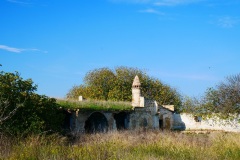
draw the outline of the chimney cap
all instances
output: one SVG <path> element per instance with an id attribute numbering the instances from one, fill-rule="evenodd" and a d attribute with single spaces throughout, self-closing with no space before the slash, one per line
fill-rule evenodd
<path id="1" fill-rule="evenodd" d="M 138 76 L 136 75 L 133 82 L 132 86 L 140 86 L 141 84 Z"/>

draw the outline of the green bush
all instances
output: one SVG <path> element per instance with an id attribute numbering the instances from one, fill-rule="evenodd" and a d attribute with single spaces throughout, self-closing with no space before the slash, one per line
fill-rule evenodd
<path id="1" fill-rule="evenodd" d="M 1 122 L 0 128 L 0 132 L 3 132 L 14 135 L 22 135 L 22 136 L 30 134 L 35 134 L 45 132 L 55 132 L 61 130 L 61 124 L 63 120 L 64 115 L 59 111 L 59 106 L 56 102 L 56 100 L 43 95 L 39 95 L 33 92 L 38 88 L 33 83 L 31 79 L 24 80 L 18 72 L 14 73 L 6 73 L 2 71 L 0 74 L 0 124 Z"/>

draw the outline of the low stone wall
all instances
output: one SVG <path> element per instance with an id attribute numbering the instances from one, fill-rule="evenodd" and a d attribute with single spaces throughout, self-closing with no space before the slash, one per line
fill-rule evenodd
<path id="1" fill-rule="evenodd" d="M 219 130 L 235 132 L 240 132 L 240 115 L 232 119 L 228 119 L 224 120 L 217 117 L 203 119 L 200 117 L 194 117 L 193 115 L 183 113 L 185 114 L 174 114 L 173 117 L 174 120 L 173 129 L 188 130 L 199 130 L 203 129 L 204 130 Z"/>

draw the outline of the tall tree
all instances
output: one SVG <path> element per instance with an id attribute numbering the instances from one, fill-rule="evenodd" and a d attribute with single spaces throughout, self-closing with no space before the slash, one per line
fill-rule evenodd
<path id="1" fill-rule="evenodd" d="M 137 68 L 133 68 L 121 66 L 120 67 L 116 67 L 114 73 L 115 73 L 115 77 L 113 89 L 109 91 L 109 98 L 110 100 L 121 101 L 131 101 L 132 97 L 132 93 L 131 91 L 133 80 L 136 75 L 138 75 L 141 80 L 148 79 L 146 73 L 143 71 Z M 142 81 L 140 82 L 143 84 L 144 84 Z"/>
<path id="2" fill-rule="evenodd" d="M 100 69 L 96 69 L 87 73 L 84 79 L 86 86 L 88 86 L 89 93 L 87 94 L 91 94 L 93 98 L 97 99 L 101 99 L 108 100 L 108 95 L 109 91 L 113 88 L 113 83 L 114 85 L 115 76 L 111 69 L 106 68 L 102 68 Z"/>
<path id="3" fill-rule="evenodd" d="M 79 86 L 74 86 L 68 93 L 66 97 L 76 99 L 80 95 L 82 95 L 89 99 L 105 100 L 124 101 L 132 101 L 132 94 L 131 89 L 134 78 L 137 74 L 141 82 L 141 88 L 142 96 L 151 99 L 157 100 L 161 104 L 172 104 L 176 106 L 181 106 L 181 97 L 179 93 L 173 88 L 167 85 L 162 83 L 160 80 L 153 78 L 149 76 L 143 71 L 137 68 L 126 67 L 120 66 L 112 70 L 108 68 L 104 68 L 96 69 L 87 73 L 84 79 L 85 83 Z"/>

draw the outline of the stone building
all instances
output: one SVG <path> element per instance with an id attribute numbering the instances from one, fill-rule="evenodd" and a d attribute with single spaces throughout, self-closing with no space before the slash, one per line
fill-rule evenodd
<path id="1" fill-rule="evenodd" d="M 170 106 L 173 107 L 170 109 L 166 107 L 168 106 L 158 106 L 158 104 L 155 100 L 145 99 L 147 98 L 141 96 L 141 84 L 138 76 L 137 75 L 134 79 L 132 86 L 132 105 L 134 109 L 134 111 L 130 116 L 130 129 L 143 128 L 141 127 L 148 129 L 171 129 L 173 124 L 173 117 L 172 115 L 174 111 L 174 106 Z"/>
<path id="2" fill-rule="evenodd" d="M 85 133 L 104 132 L 116 130 L 127 129 L 171 129 L 173 126 L 173 120 L 174 106 L 159 106 L 155 100 L 150 100 L 145 98 L 141 96 L 141 85 L 138 75 L 134 79 L 132 86 L 132 103 L 133 109 L 132 111 L 110 112 L 105 111 L 83 112 L 79 111 L 75 112 L 72 112 L 70 123 L 69 127 L 72 132 L 79 133 Z M 82 96 L 81 99 L 82 101 Z"/>
<path id="3" fill-rule="evenodd" d="M 240 115 L 236 115 L 234 119 L 224 120 L 217 120 L 214 118 L 203 119 L 190 114 L 175 114 L 173 105 L 161 105 L 159 106 L 155 100 L 151 100 L 141 96 L 141 83 L 137 75 L 134 79 L 132 86 L 132 111 L 83 111 L 79 110 L 72 112 L 66 110 L 66 118 L 64 126 L 71 130 L 72 133 L 88 133 L 105 132 L 126 129 L 132 130 L 135 129 L 155 129 L 192 130 L 200 130 L 204 129 L 211 130 L 220 130 L 229 131 L 240 132 Z M 82 101 L 84 99 L 82 97 L 78 100 Z"/>

